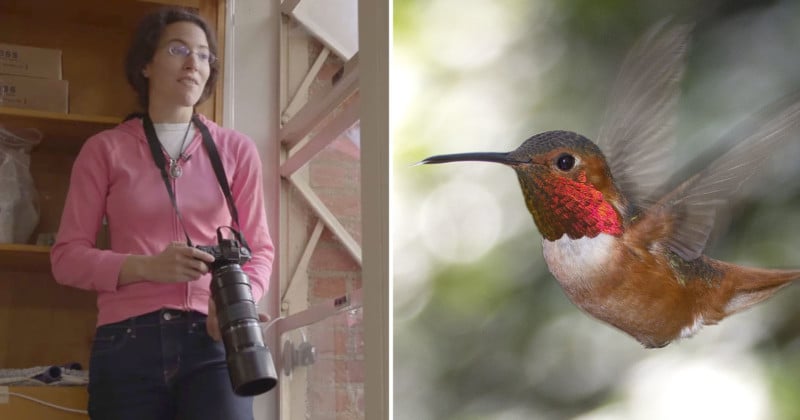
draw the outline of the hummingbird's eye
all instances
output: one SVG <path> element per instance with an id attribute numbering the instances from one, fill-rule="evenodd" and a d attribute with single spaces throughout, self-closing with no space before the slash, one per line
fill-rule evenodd
<path id="1" fill-rule="evenodd" d="M 556 162 L 556 166 L 561 170 L 566 172 L 570 170 L 574 167 L 575 161 L 575 157 L 569 154 L 562 154 L 557 158 Z"/>

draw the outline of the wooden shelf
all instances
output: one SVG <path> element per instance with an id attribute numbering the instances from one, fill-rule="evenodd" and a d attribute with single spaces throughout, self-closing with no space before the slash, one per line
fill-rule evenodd
<path id="1" fill-rule="evenodd" d="M 43 132 L 43 140 L 38 147 L 59 150 L 77 150 L 87 138 L 101 131 L 112 127 L 121 122 L 122 118 L 118 117 L 74 114 L 67 114 L 11 108 L 0 108 L 0 127 L 11 129 L 36 128 Z"/>
<path id="2" fill-rule="evenodd" d="M 0 270 L 5 271 L 51 273 L 50 258 L 50 246 L 44 246 L 21 244 L 0 244 Z"/>
<path id="3" fill-rule="evenodd" d="M 85 410 L 88 403 L 88 394 L 86 386 L 11 386 L 9 391 L 25 395 L 65 407 L 76 409 Z M 75 420 L 88 419 L 87 415 L 72 413 L 54 409 L 27 399 L 12 396 L 8 399 L 7 403 L 0 405 L 0 418 L 9 419 L 38 419 L 61 420 Z"/>
<path id="4" fill-rule="evenodd" d="M 13 116 L 19 118 L 26 118 L 52 120 L 63 122 L 68 122 L 94 124 L 103 124 L 108 125 L 120 122 L 120 117 L 98 116 L 90 115 L 68 114 L 32 110 L 12 108 L 0 108 L 0 115 L 5 116 Z"/>

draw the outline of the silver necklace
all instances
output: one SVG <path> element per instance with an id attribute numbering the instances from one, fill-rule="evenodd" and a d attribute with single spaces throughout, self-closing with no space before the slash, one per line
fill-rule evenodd
<path id="1" fill-rule="evenodd" d="M 180 147 L 178 156 L 175 159 L 170 156 L 169 163 L 169 171 L 171 178 L 175 179 L 179 178 L 182 174 L 182 169 L 180 165 L 180 160 L 185 159 L 183 154 L 184 148 L 192 122 L 190 121 L 187 125 L 186 131 Z M 163 144 L 162 147 L 163 150 Z"/>

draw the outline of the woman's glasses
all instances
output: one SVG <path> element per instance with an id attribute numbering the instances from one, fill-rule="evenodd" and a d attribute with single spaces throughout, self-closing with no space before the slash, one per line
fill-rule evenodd
<path id="1" fill-rule="evenodd" d="M 185 58 L 194 53 L 200 61 L 206 62 L 210 65 L 216 62 L 217 58 L 214 54 L 209 51 L 202 50 L 194 51 L 187 46 L 183 44 L 177 43 L 172 43 L 167 46 L 167 51 L 170 55 Z"/>

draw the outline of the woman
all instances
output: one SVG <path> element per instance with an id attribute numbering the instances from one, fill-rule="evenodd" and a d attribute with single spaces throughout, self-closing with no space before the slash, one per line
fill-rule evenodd
<path id="1" fill-rule="evenodd" d="M 216 229 L 221 226 L 235 226 L 198 126 L 206 125 L 220 156 L 238 215 L 239 226 L 252 251 L 252 260 L 243 266 L 250 280 L 256 303 L 267 290 L 274 252 L 265 217 L 260 160 L 253 142 L 242 134 L 219 126 L 193 111 L 213 91 L 218 72 L 215 38 L 207 23 L 190 11 L 168 7 L 143 18 L 127 55 L 126 74 L 146 114 L 89 138 L 75 160 L 59 231 L 51 255 L 54 278 L 63 285 L 98 291 L 98 326 L 90 355 L 89 414 L 95 419 L 252 419 L 252 397 L 239 397 L 232 392 L 213 302 L 210 298 L 208 263 L 215 261 L 213 256 L 187 244 L 217 245 Z M 109 224 L 110 250 L 95 249 L 95 238 L 104 216 Z M 156 151 L 163 152 L 169 175 L 165 179 L 155 163 Z M 167 191 L 164 179 L 170 183 L 176 207 Z M 148 123 L 155 129 L 146 134 Z"/>

